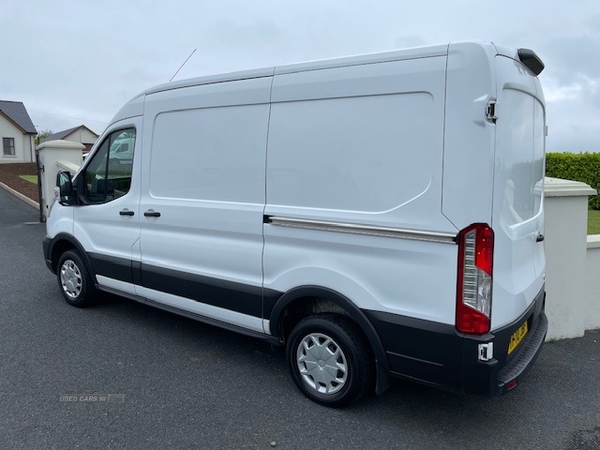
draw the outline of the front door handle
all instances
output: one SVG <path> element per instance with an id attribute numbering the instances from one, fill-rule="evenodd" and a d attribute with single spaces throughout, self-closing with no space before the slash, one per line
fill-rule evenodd
<path id="1" fill-rule="evenodd" d="M 159 217 L 161 216 L 160 212 L 155 211 L 151 209 L 145 212 L 144 211 L 144 216 L 147 217 Z"/>
<path id="2" fill-rule="evenodd" d="M 118 213 L 122 216 L 132 216 L 134 215 L 134 211 L 129 210 L 125 208 Z"/>

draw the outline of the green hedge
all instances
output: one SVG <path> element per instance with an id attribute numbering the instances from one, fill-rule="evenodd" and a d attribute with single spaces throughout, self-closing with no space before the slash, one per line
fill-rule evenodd
<path id="1" fill-rule="evenodd" d="M 600 153 L 547 153 L 546 158 L 546 176 L 578 181 L 583 182 L 589 185 L 600 192 Z M 600 195 L 589 197 L 589 209 L 600 210 Z"/>

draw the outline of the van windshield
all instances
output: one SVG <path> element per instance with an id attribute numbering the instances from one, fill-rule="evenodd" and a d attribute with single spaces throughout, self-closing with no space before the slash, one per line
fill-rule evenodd
<path id="1" fill-rule="evenodd" d="M 495 181 L 495 186 L 503 191 L 502 209 L 501 216 L 503 222 L 509 226 L 524 222 L 536 216 L 540 211 L 543 191 L 545 124 L 543 106 L 537 99 L 521 91 L 510 89 L 504 89 L 502 96 L 502 110 L 512 112 L 503 116 L 497 123 L 496 167 L 500 169 L 496 171 L 496 176 L 501 178 Z"/>

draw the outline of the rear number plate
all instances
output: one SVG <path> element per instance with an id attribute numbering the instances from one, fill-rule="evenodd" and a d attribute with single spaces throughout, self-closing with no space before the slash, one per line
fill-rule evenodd
<path id="1" fill-rule="evenodd" d="M 528 325 L 527 320 L 512 334 L 508 348 L 508 354 L 510 355 L 517 347 L 528 332 Z"/>

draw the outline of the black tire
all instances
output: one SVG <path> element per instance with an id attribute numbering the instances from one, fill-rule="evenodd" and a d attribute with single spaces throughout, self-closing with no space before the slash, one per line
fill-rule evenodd
<path id="1" fill-rule="evenodd" d="M 97 292 L 88 270 L 78 252 L 74 250 L 70 250 L 63 253 L 59 259 L 57 269 L 57 279 L 60 290 L 67 303 L 76 307 L 86 307 L 92 305 L 96 299 Z"/>
<path id="2" fill-rule="evenodd" d="M 351 404 L 363 396 L 372 386 L 374 367 L 373 359 L 364 338 L 355 324 L 345 317 L 334 314 L 319 314 L 302 319 L 292 331 L 287 342 L 286 355 L 293 380 L 304 395 L 315 402 L 331 407 L 341 407 Z"/>

